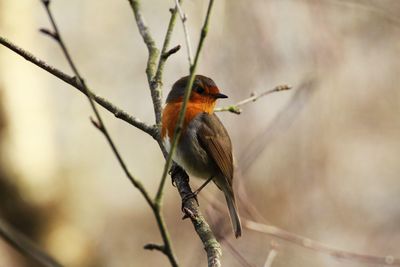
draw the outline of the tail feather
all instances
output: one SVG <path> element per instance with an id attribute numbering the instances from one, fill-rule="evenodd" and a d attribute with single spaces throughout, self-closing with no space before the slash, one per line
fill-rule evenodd
<path id="1" fill-rule="evenodd" d="M 237 238 L 240 237 L 242 232 L 242 228 L 240 218 L 239 216 L 237 207 L 235 202 L 235 198 L 232 191 L 230 192 L 227 190 L 223 190 L 226 192 L 224 192 L 231 220 L 233 229 L 235 233 L 235 237 Z"/>

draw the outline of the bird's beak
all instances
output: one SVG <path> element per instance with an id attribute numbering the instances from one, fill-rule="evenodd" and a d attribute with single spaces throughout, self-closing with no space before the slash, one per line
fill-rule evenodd
<path id="1" fill-rule="evenodd" d="M 217 94 L 213 94 L 213 96 L 215 99 L 222 98 L 227 98 L 229 97 L 225 95 L 220 93 L 215 93 Z"/>

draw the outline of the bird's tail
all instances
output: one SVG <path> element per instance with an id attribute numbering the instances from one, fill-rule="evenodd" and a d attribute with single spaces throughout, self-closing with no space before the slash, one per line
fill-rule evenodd
<path id="1" fill-rule="evenodd" d="M 235 201 L 235 197 L 232 190 L 226 189 L 228 190 L 224 190 L 224 193 L 226 200 L 232 224 L 233 229 L 235 233 L 235 237 L 237 238 L 241 236 L 242 230 L 241 222 L 240 219 Z"/>

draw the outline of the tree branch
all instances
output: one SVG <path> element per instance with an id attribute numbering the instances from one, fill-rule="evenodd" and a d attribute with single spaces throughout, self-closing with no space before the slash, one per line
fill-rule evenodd
<path id="1" fill-rule="evenodd" d="M 50 65 L 44 61 L 36 57 L 29 52 L 21 48 L 14 44 L 10 41 L 5 38 L 0 36 L 0 44 L 8 48 L 28 61 L 32 63 L 56 77 L 60 79 L 74 87 L 86 95 L 84 88 L 78 82 L 76 78 L 68 75 L 56 68 Z M 150 126 L 138 119 L 130 115 L 126 112 L 113 104 L 106 99 L 100 96 L 96 95 L 88 89 L 88 91 L 92 94 L 93 98 L 97 103 L 110 112 L 116 117 L 120 119 L 145 132 L 154 138 L 156 138 L 158 131 L 157 126 Z"/>
<path id="2" fill-rule="evenodd" d="M 191 47 L 190 36 L 187 27 L 186 23 L 187 21 L 187 17 L 185 13 L 184 13 L 178 0 L 175 0 L 177 10 L 181 19 L 184 32 L 185 40 L 187 49 L 187 53 L 189 65 L 189 68 L 192 64 L 192 51 Z"/>
<path id="3" fill-rule="evenodd" d="M 194 198 L 188 198 L 187 201 L 183 202 L 183 210 L 185 213 L 185 218 L 190 218 L 196 232 L 200 238 L 204 246 L 204 248 L 207 254 L 208 264 L 209 267 L 220 267 L 221 265 L 220 258 L 222 254 L 221 247 L 219 243 L 212 232 L 210 227 L 201 213 L 198 204 Z M 182 199 L 185 199 L 193 193 L 188 182 L 189 178 L 185 171 L 179 166 L 175 164 L 172 168 L 172 179 L 174 180 L 179 193 Z"/>
<path id="4" fill-rule="evenodd" d="M 55 260 L 44 252 L 39 248 L 30 240 L 27 237 L 13 229 L 2 219 L 0 217 L 0 236 L 9 244 L 24 255 L 32 259 L 38 263 L 42 266 L 49 267 L 62 267 L 62 265 Z"/>
<path id="5" fill-rule="evenodd" d="M 143 17 L 140 11 L 140 2 L 137 0 L 128 0 L 134 13 L 134 15 L 139 32 L 142 37 L 145 44 L 148 50 L 149 55 L 148 58 L 146 69 L 147 78 L 149 83 L 151 82 L 155 74 L 156 64 L 159 53 L 154 40 L 150 33 L 148 26 L 147 26 Z"/>
<path id="6" fill-rule="evenodd" d="M 162 109 L 161 98 L 162 98 L 161 89 L 157 88 L 157 85 L 155 85 L 154 77 L 156 76 L 157 60 L 160 54 L 158 50 L 148 27 L 146 24 L 141 12 L 139 0 L 128 0 L 131 6 L 136 22 L 139 32 L 143 39 L 144 43 L 145 43 L 149 53 L 148 58 L 146 69 L 147 79 L 150 87 L 151 97 L 152 98 L 156 124 L 159 125 L 161 121 L 161 113 Z M 167 51 L 163 50 L 161 54 L 162 55 Z M 161 56 L 160 61 L 163 57 Z"/>
<path id="7" fill-rule="evenodd" d="M 73 61 L 64 43 L 54 19 L 50 10 L 49 1 L 42 0 L 45 7 L 53 28 L 54 32 L 55 39 L 60 46 L 68 62 L 74 73 L 77 78 L 77 81 L 84 89 L 97 120 L 98 121 L 92 120 L 93 125 L 101 131 L 107 140 L 113 152 L 126 175 L 132 183 L 142 194 L 146 200 L 149 205 L 152 209 L 157 221 L 161 234 L 164 244 L 164 248 L 163 252 L 168 258 L 170 262 L 173 267 L 177 267 L 178 265 L 174 254 L 171 248 L 169 236 L 158 206 L 156 206 L 150 197 L 147 191 L 137 179 L 133 177 L 118 150 L 115 145 L 98 111 L 94 101 L 90 92 L 86 86 L 84 81 Z"/>
<path id="8" fill-rule="evenodd" d="M 228 106 L 220 108 L 216 108 L 215 111 L 218 112 L 227 111 L 231 112 L 235 114 L 241 114 L 242 110 L 241 111 L 240 107 L 247 104 L 251 102 L 254 102 L 260 98 L 275 92 L 277 92 L 291 89 L 292 87 L 288 85 L 284 84 L 286 85 L 279 85 L 274 88 L 270 90 L 265 91 L 260 94 L 253 93 L 250 97 L 243 100 L 233 105 Z"/>
<path id="9" fill-rule="evenodd" d="M 278 253 L 275 249 L 271 249 L 268 254 L 268 256 L 264 265 L 264 267 L 272 267 L 272 264 L 276 257 Z"/>
<path id="10" fill-rule="evenodd" d="M 173 30 L 175 26 L 177 13 L 177 8 L 171 10 L 171 15 L 161 51 L 161 58 L 160 56 L 155 76 L 149 84 L 150 88 L 154 95 L 154 97 L 152 94 L 154 109 L 155 107 L 156 121 L 157 126 L 160 126 L 161 122 L 162 106 L 162 78 L 164 67 L 168 57 L 166 56 L 170 45 L 170 41 L 172 36 Z M 181 3 L 183 0 L 178 1 Z"/>
<path id="11" fill-rule="evenodd" d="M 353 261 L 368 263 L 370 264 L 383 265 L 400 266 L 400 259 L 394 257 L 390 255 L 383 257 L 357 253 L 347 251 L 334 248 L 314 240 L 289 232 L 271 225 L 262 224 L 248 220 L 244 220 L 244 225 L 247 229 L 266 234 L 289 242 L 318 252 L 327 254 L 339 259 L 345 259 Z"/>

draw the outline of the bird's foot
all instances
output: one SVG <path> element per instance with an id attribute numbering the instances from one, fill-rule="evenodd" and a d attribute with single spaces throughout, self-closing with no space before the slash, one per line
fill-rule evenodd
<path id="1" fill-rule="evenodd" d="M 183 197 L 182 202 L 181 210 L 184 212 L 185 208 L 184 209 L 185 204 L 188 200 L 193 198 L 196 202 L 199 207 L 199 201 L 198 203 L 197 195 L 199 192 L 197 189 L 196 191 L 188 193 L 187 195 Z"/>

